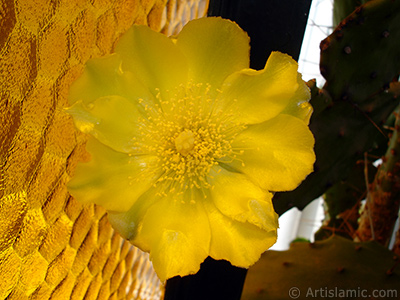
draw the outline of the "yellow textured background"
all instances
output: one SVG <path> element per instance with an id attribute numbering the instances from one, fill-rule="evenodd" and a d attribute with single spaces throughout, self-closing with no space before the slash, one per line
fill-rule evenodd
<path id="1" fill-rule="evenodd" d="M 170 35 L 177 33 L 186 21 L 204 15 L 208 1 L 200 0 L 174 1 L 156 0 L 0 0 L 0 267 L 0 300 L 5 299 L 159 299 L 162 294 L 162 286 L 154 273 L 146 255 L 136 249 L 114 232 L 109 224 L 104 210 L 95 206 L 82 206 L 68 195 L 65 184 L 73 173 L 77 162 L 86 158 L 84 147 L 86 137 L 76 131 L 70 118 L 62 111 L 67 105 L 68 90 L 72 82 L 79 77 L 88 59 L 110 53 L 119 37 L 134 23 L 147 24 L 154 29 Z"/>

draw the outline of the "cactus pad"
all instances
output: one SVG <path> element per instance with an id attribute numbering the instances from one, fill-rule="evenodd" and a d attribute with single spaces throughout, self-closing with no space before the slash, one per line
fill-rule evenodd
<path id="1" fill-rule="evenodd" d="M 310 202 L 324 193 L 330 187 L 337 182 L 346 178 L 358 159 L 362 158 L 365 152 L 373 151 L 378 145 L 388 141 L 382 128 L 385 121 L 397 106 L 400 92 L 400 85 L 397 80 L 400 72 L 400 1 L 382 0 L 375 0 L 366 3 L 345 19 L 331 35 L 321 43 L 321 73 L 327 80 L 323 89 L 319 90 L 314 86 L 312 90 L 312 104 L 315 112 L 311 118 L 310 127 L 316 139 L 315 151 L 317 159 L 313 173 L 293 192 L 277 193 L 274 199 L 275 210 L 280 214 L 293 207 L 303 208 Z"/>
<path id="2" fill-rule="evenodd" d="M 300 242 L 292 243 L 290 249 L 286 251 L 269 251 L 264 253 L 260 261 L 249 270 L 246 280 L 242 300 L 281 299 L 293 299 L 294 294 L 290 297 L 289 290 L 297 288 L 300 295 L 297 299 L 308 299 L 313 297 L 317 299 L 330 298 L 327 296 L 323 298 L 323 293 L 334 292 L 338 296 L 340 291 L 355 291 L 352 296 L 344 299 L 372 299 L 364 296 L 372 295 L 374 290 L 387 292 L 385 299 L 397 299 L 400 294 L 400 258 L 376 242 L 355 243 L 349 240 L 337 236 L 333 236 L 328 239 L 320 242 L 312 243 Z M 340 297 L 329 297 L 333 299 Z"/>

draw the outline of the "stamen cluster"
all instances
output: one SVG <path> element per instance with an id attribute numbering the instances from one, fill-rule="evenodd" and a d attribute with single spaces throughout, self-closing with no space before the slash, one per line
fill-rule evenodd
<path id="1" fill-rule="evenodd" d="M 236 157 L 232 148 L 231 143 L 238 133 L 244 129 L 243 125 L 235 123 L 229 110 L 224 112 L 218 109 L 218 100 L 210 97 L 210 89 L 208 85 L 190 83 L 186 86 L 180 86 L 173 92 L 165 95 L 157 94 L 158 103 L 152 106 L 144 106 L 145 116 L 140 121 L 140 137 L 136 139 L 135 148 L 141 153 L 158 156 L 158 167 L 162 169 L 162 174 L 158 179 L 155 185 L 163 181 L 164 186 L 162 194 L 166 190 L 170 192 L 182 193 L 189 188 L 207 189 L 211 187 L 208 181 L 209 172 L 212 167 L 220 162 L 231 160 Z M 165 183 L 169 184 L 169 189 L 165 189 Z"/>

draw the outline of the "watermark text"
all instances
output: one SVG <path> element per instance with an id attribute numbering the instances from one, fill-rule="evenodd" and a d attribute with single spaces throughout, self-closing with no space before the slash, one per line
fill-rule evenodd
<path id="1" fill-rule="evenodd" d="M 297 287 L 291 287 L 288 292 L 291 299 L 298 299 L 300 296 L 304 296 L 301 298 L 316 298 L 320 299 L 327 298 L 334 298 L 338 299 L 343 298 L 374 298 L 397 299 L 399 294 L 397 289 L 378 289 L 370 290 L 363 288 L 346 289 L 335 287 L 333 288 L 323 287 L 316 289 L 310 287 L 303 291 L 302 291 Z"/>

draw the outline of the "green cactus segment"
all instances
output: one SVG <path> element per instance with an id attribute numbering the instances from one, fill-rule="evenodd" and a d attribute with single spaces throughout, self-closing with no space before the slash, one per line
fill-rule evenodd
<path id="1" fill-rule="evenodd" d="M 320 69 L 327 82 L 324 88 L 331 96 L 334 101 L 344 100 L 358 105 L 362 108 L 368 106 L 370 97 L 380 91 L 386 89 L 391 81 L 395 78 L 397 79 L 400 72 L 400 1 L 384 0 L 377 0 L 368 2 L 353 13 L 340 24 L 330 36 L 321 43 L 321 52 Z"/>
<path id="2" fill-rule="evenodd" d="M 331 102 L 323 92 L 311 92 L 320 99 L 311 100 L 312 105 L 326 106 L 321 111 L 317 106 L 315 110 L 320 112 L 313 115 L 310 122 L 310 128 L 316 140 L 315 151 L 317 159 L 314 167 L 314 171 L 294 192 L 276 193 L 273 200 L 276 213 L 281 214 L 292 207 L 303 209 L 308 203 L 325 193 L 327 189 L 340 180 L 347 180 L 350 171 L 359 159 L 363 159 L 364 153 L 375 149 L 379 143 L 386 143 L 385 136 L 381 128 L 385 120 L 398 105 L 398 96 L 400 96 L 400 83 L 391 83 L 389 90 L 378 94 L 370 98 L 370 109 L 366 113 L 356 106 L 346 101 Z"/>
<path id="3" fill-rule="evenodd" d="M 366 181 L 372 182 L 377 169 L 372 163 L 367 160 L 359 160 L 354 167 L 349 173 L 347 180 L 338 182 L 328 189 L 324 195 L 324 198 L 327 209 L 327 220 L 315 235 L 315 240 L 320 240 L 325 239 L 332 235 L 336 234 L 351 239 L 353 239 L 355 231 L 358 227 L 359 211 L 361 200 L 365 199 L 366 195 Z M 365 163 L 367 163 L 367 170 L 365 167 Z"/>
<path id="4" fill-rule="evenodd" d="M 333 26 L 335 27 L 344 19 L 349 15 L 358 7 L 363 4 L 364 4 L 370 0 L 335 0 L 333 4 Z"/>
<path id="5" fill-rule="evenodd" d="M 312 118 L 315 119 L 319 113 L 332 106 L 332 100 L 329 95 L 326 91 L 317 87 L 315 79 L 307 82 L 308 87 L 310 88 L 311 94 L 310 104 L 312 105 L 313 109 L 313 111 Z"/>
<path id="6" fill-rule="evenodd" d="M 353 208 L 358 203 L 366 197 L 366 176 L 368 176 L 368 182 L 372 181 L 376 172 L 376 168 L 372 164 L 368 163 L 368 171 L 365 170 L 365 164 L 363 160 L 360 160 L 350 172 L 346 181 L 340 181 L 325 192 L 324 199 L 328 206 L 328 213 L 330 218 L 333 219 L 337 218 L 343 212 Z"/>
<path id="7" fill-rule="evenodd" d="M 382 127 L 388 117 L 398 105 L 400 93 L 399 82 L 393 82 L 394 78 L 398 79 L 398 75 L 400 71 L 400 1 L 382 0 L 376 0 L 368 2 L 342 22 L 338 28 L 325 40 L 321 44 L 321 71 L 327 81 L 322 91 L 313 86 L 311 103 L 315 111 L 310 122 L 310 127 L 315 137 L 316 142 L 315 149 L 317 159 L 314 172 L 293 192 L 277 193 L 274 198 L 274 207 L 279 215 L 292 207 L 303 208 L 314 199 L 324 194 L 326 190 L 340 180 L 345 180 L 358 159 L 362 159 L 365 152 L 373 151 L 377 146 L 385 142 Z"/>
<path id="8" fill-rule="evenodd" d="M 399 258 L 380 244 L 372 242 L 355 243 L 351 241 L 334 235 L 329 239 L 311 244 L 302 242 L 298 243 L 292 243 L 288 251 L 267 251 L 257 263 L 249 269 L 243 291 L 242 300 L 283 299 L 294 299 L 295 292 L 300 292 L 300 296 L 295 299 L 321 299 L 325 298 L 338 299 L 370 299 L 374 290 L 385 290 L 388 294 L 390 289 L 392 293 L 381 299 L 398 299 L 400 292 L 400 271 Z M 343 292 L 348 292 L 347 297 L 343 296 Z M 289 292 L 293 293 L 291 298 Z M 328 293 L 332 293 L 329 297 Z"/>

